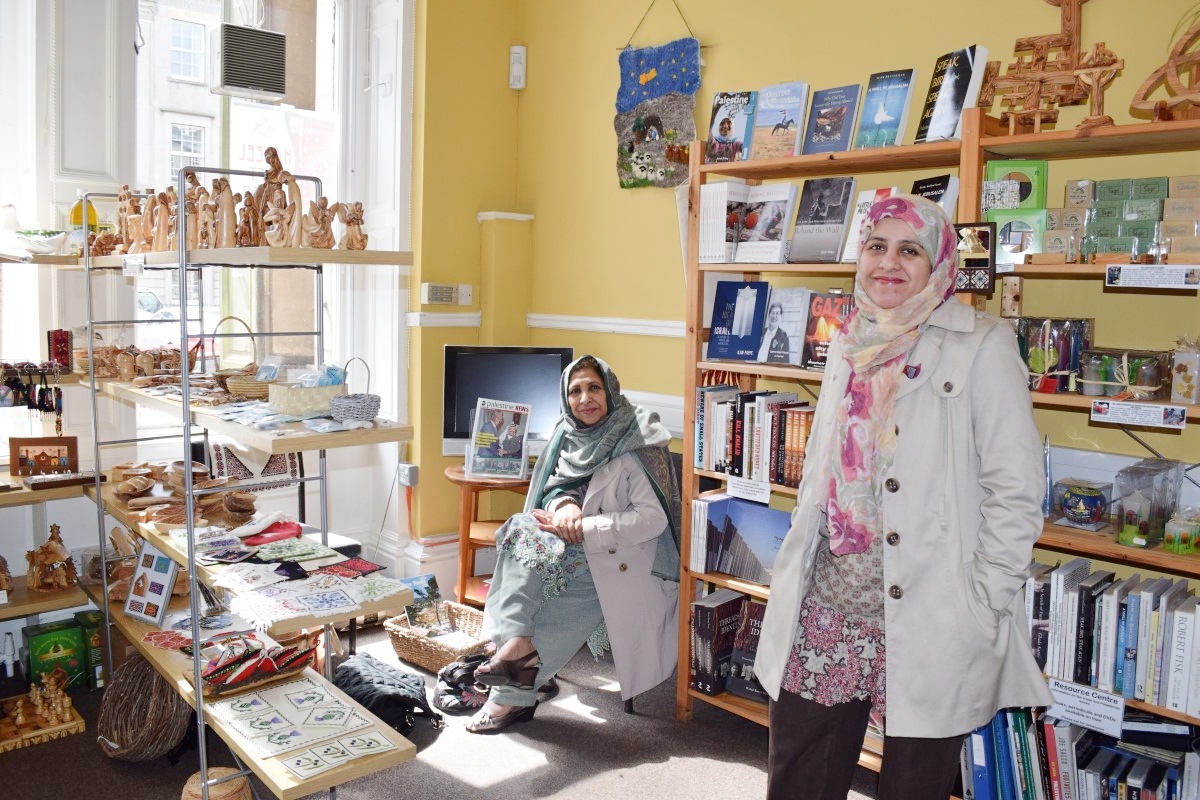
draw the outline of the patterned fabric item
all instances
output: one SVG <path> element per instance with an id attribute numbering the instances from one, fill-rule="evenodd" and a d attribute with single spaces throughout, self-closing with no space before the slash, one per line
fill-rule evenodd
<path id="1" fill-rule="evenodd" d="M 553 533 L 541 530 L 532 516 L 527 513 L 512 515 L 497 531 L 496 538 L 500 557 L 509 557 L 541 576 L 543 584 L 543 596 L 548 599 L 564 590 L 574 574 L 586 561 L 583 549 L 580 545 L 569 545 Z"/>
<path id="2" fill-rule="evenodd" d="M 301 561 L 338 556 L 342 555 L 325 545 L 306 539 L 288 539 L 267 544 L 259 547 L 256 553 L 257 557 L 264 562 L 277 561 Z"/>
<path id="3" fill-rule="evenodd" d="M 836 411 L 836 438 L 842 449 L 832 458 L 828 507 L 830 551 L 837 554 L 864 552 L 880 525 L 879 478 L 890 469 L 895 450 L 894 413 L 895 396 L 905 361 L 929 315 L 954 292 L 956 268 L 954 228 L 939 206 L 925 198 L 901 195 L 884 199 L 871 207 L 861 232 L 860 251 L 881 219 L 892 217 L 906 223 L 929 258 L 932 270 L 927 286 L 894 309 L 879 308 L 856 279 L 854 295 L 856 306 L 841 333 L 844 354 L 853 369 L 845 394 Z"/>
<path id="4" fill-rule="evenodd" d="M 830 707 L 854 699 L 866 699 L 882 714 L 885 710 L 885 650 L 883 630 L 880 626 L 845 616 L 836 610 L 820 606 L 807 597 L 802 605 L 800 619 L 801 640 L 795 644 L 784 673 L 781 688 Z"/>
<path id="5" fill-rule="evenodd" d="M 304 579 L 282 583 L 235 595 L 230 604 L 230 610 L 245 619 L 260 631 L 280 621 L 306 615 L 321 617 L 341 616 L 346 618 L 356 615 L 363 602 L 372 602 L 399 592 L 406 587 L 401 582 L 383 577 L 365 577 L 349 579 L 330 574 L 315 573 Z"/>

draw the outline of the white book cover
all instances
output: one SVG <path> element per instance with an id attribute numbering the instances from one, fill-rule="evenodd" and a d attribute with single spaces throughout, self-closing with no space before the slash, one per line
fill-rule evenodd
<path id="1" fill-rule="evenodd" d="M 800 365 L 809 309 L 811 290 L 801 287 L 781 287 L 771 286 L 762 337 L 756 360 L 765 363 Z"/>
<path id="2" fill-rule="evenodd" d="M 900 193 L 900 188 L 895 186 L 875 189 L 868 189 L 859 191 L 849 223 L 846 227 L 845 237 L 840 261 L 844 263 L 856 263 L 858 258 L 859 234 L 871 207 L 875 202 Z"/>
<path id="3" fill-rule="evenodd" d="M 1165 682 L 1163 678 L 1163 666 L 1168 659 L 1164 656 L 1168 651 L 1169 633 L 1171 613 L 1189 592 L 1188 579 L 1179 577 L 1160 598 L 1158 612 L 1158 628 L 1155 655 L 1154 674 L 1151 684 L 1152 694 L 1148 695 L 1149 701 L 1156 705 L 1165 705 Z"/>
<path id="4" fill-rule="evenodd" d="M 797 186 L 789 181 L 748 186 L 746 212 L 734 256 L 733 263 L 779 263 L 784 260 L 797 198 Z"/>
<path id="5" fill-rule="evenodd" d="M 1161 596 L 1171 585 L 1171 580 L 1165 576 L 1144 582 L 1140 587 L 1141 600 L 1139 605 L 1138 638 L 1139 645 L 1137 653 L 1134 692 L 1134 699 L 1145 700 L 1147 696 L 1147 676 L 1152 674 L 1150 667 L 1154 660 L 1154 652 L 1152 643 L 1151 620 L 1154 610 L 1157 606 Z"/>
<path id="6" fill-rule="evenodd" d="M 468 477 L 499 477 L 523 479 L 528 475 L 528 459 L 526 444 L 528 423 L 532 409 L 531 405 L 497 400 L 482 397 L 478 399 L 471 427 L 471 438 L 467 445 L 464 472 Z"/>
<path id="7" fill-rule="evenodd" d="M 1120 602 L 1129 591 L 1129 580 L 1114 581 L 1104 593 L 1100 633 L 1099 660 L 1097 678 L 1097 687 L 1102 691 L 1110 692 L 1114 690 L 1117 629 Z"/>
<path id="8" fill-rule="evenodd" d="M 1074 627 L 1074 620 L 1066 618 L 1068 597 L 1075 594 L 1078 584 L 1091 572 L 1091 562 L 1088 558 L 1077 557 L 1056 569 L 1052 574 L 1051 614 L 1049 655 L 1047 661 L 1047 673 L 1054 677 L 1070 679 L 1065 673 L 1067 634 L 1067 627 Z"/>
<path id="9" fill-rule="evenodd" d="M 1193 640 L 1195 633 L 1197 603 L 1200 598 L 1193 595 L 1183 600 L 1172 615 L 1170 630 L 1170 660 L 1164 667 L 1164 672 L 1168 672 L 1167 679 L 1167 690 L 1165 707 L 1173 711 L 1186 712 L 1188 692 L 1190 686 L 1192 665 Z"/>
<path id="10" fill-rule="evenodd" d="M 767 481 L 770 461 L 770 424 L 771 416 L 780 406 L 798 401 L 798 395 L 792 391 L 785 393 L 774 393 L 755 398 L 756 414 L 756 430 L 755 434 L 756 448 L 756 460 L 753 470 L 752 480 Z"/>
<path id="11" fill-rule="evenodd" d="M 748 188 L 743 182 L 734 180 L 709 181 L 701 186 L 698 259 L 699 263 L 732 263 L 744 219 Z"/>

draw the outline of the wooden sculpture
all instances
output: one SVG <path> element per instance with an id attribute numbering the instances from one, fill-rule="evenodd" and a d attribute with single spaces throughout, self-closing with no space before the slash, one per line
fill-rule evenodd
<path id="1" fill-rule="evenodd" d="M 164 191 L 157 193 L 153 199 L 154 206 L 152 252 L 167 252 L 169 248 L 169 228 L 170 202 L 168 194 Z"/>
<path id="2" fill-rule="evenodd" d="M 362 231 L 363 217 L 363 204 L 359 202 L 344 203 L 338 202 L 331 208 L 337 215 L 339 220 L 347 227 L 338 245 L 338 249 L 349 250 L 365 250 L 367 246 L 368 235 Z"/>
<path id="3" fill-rule="evenodd" d="M 0 591 L 11 591 L 13 587 L 13 582 L 7 561 L 3 556 L 0 556 Z"/>
<path id="4" fill-rule="evenodd" d="M 238 221 L 236 210 L 236 205 L 241 199 L 241 195 L 233 193 L 227 178 L 222 178 L 213 179 L 212 201 L 216 204 L 215 219 L 215 242 L 212 246 L 224 249 L 236 246 Z"/>
<path id="5" fill-rule="evenodd" d="M 133 199 L 128 184 L 123 184 L 118 192 L 117 205 L 117 245 L 123 250 L 129 245 L 128 228 L 128 216 L 130 212 L 130 201 Z"/>
<path id="6" fill-rule="evenodd" d="M 1200 18 L 1175 42 L 1165 64 L 1149 75 L 1135 93 L 1130 110 L 1142 112 L 1152 112 L 1155 121 L 1200 116 L 1200 47 Z M 1152 101 L 1151 96 L 1161 87 L 1165 87 L 1168 98 Z M 1180 76 L 1186 76 L 1188 83 Z"/>
<path id="7" fill-rule="evenodd" d="M 27 551 L 26 557 L 28 562 L 27 587 L 28 591 L 46 592 L 61 591 L 75 586 L 77 582 L 76 568 L 69 551 L 65 547 L 62 541 L 60 527 L 56 524 L 51 524 L 49 539 L 40 547 L 35 550 Z"/>
<path id="8" fill-rule="evenodd" d="M 335 243 L 332 225 L 336 212 L 329 207 L 327 198 L 323 196 L 310 202 L 310 212 L 304 215 L 302 221 L 304 246 L 309 248 L 332 249 Z"/>
<path id="9" fill-rule="evenodd" d="M 285 247 L 290 246 L 290 233 L 292 221 L 296 214 L 296 203 L 287 203 L 282 190 L 276 190 L 271 199 L 266 212 L 261 216 L 266 227 L 264 232 L 265 244 L 274 247 Z"/>
<path id="10" fill-rule="evenodd" d="M 1113 124 L 1112 118 L 1104 114 L 1104 91 L 1124 66 L 1124 60 L 1117 57 L 1099 41 L 1088 54 L 1081 60 L 1079 69 L 1074 71 L 1087 90 L 1090 97 L 1090 114 L 1077 127 L 1083 129 Z"/>

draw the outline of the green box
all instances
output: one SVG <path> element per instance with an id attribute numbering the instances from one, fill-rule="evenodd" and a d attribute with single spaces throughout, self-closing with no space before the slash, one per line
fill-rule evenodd
<path id="1" fill-rule="evenodd" d="M 1087 211 L 1086 217 L 1089 228 L 1094 221 L 1109 220 L 1117 222 L 1123 219 L 1125 202 L 1124 200 L 1118 201 L 1103 201 L 1097 200 Z"/>
<path id="2" fill-rule="evenodd" d="M 95 690 L 105 688 L 104 653 L 104 614 L 97 610 L 75 612 L 74 618 L 81 628 L 87 653 L 87 683 L 89 689 Z"/>
<path id="3" fill-rule="evenodd" d="M 74 619 L 66 619 L 36 625 L 26 626 L 22 629 L 25 648 L 28 655 L 29 675 L 32 682 L 41 686 L 43 673 L 51 673 L 59 666 L 67 673 L 67 687 L 79 686 L 84 683 L 87 672 L 87 651 L 85 647 L 82 629 Z"/>
<path id="4" fill-rule="evenodd" d="M 1123 220 L 1149 220 L 1158 221 L 1162 219 L 1163 205 L 1163 199 L 1132 199 L 1124 202 Z"/>
<path id="5" fill-rule="evenodd" d="M 1133 178 L 1131 199 L 1164 199 L 1168 196 L 1169 188 L 1169 177 L 1140 178 Z"/>
<path id="6" fill-rule="evenodd" d="M 1133 256 L 1136 244 L 1134 237 L 1124 236 L 1106 236 L 1096 238 L 1096 253 L 1107 254 L 1123 254 Z"/>
<path id="7" fill-rule="evenodd" d="M 1024 262 L 1025 255 L 1041 252 L 1045 234 L 1047 215 L 1045 209 L 992 209 L 987 214 L 987 221 L 996 223 L 996 264 L 1019 264 Z"/>
<path id="8" fill-rule="evenodd" d="M 1043 160 L 994 160 L 986 162 L 985 173 L 985 181 L 1016 180 L 1019 185 L 1019 209 L 1033 209 L 1046 207 L 1046 182 L 1048 170 L 1047 162 Z M 1038 241 L 1040 246 L 1040 235 Z"/>
<path id="9" fill-rule="evenodd" d="M 1120 223 L 1117 236 L 1134 236 L 1147 242 L 1154 242 L 1157 238 L 1159 222 L 1152 220 L 1125 220 Z"/>
<path id="10" fill-rule="evenodd" d="M 1122 221 L 1118 219 L 1096 219 L 1088 222 L 1084 229 L 1088 234 L 1099 237 L 1108 236 L 1116 236 L 1120 235 L 1120 226 Z"/>
<path id="11" fill-rule="evenodd" d="M 1109 201 L 1123 201 L 1132 198 L 1133 184 L 1132 179 L 1116 179 L 1112 180 L 1101 180 L 1097 182 L 1095 199 L 1100 202 Z"/>

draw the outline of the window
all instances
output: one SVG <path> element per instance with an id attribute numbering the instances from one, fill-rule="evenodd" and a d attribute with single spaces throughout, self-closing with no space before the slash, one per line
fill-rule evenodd
<path id="1" fill-rule="evenodd" d="M 204 56 L 204 25 L 178 20 L 171 20 L 171 50 L 170 77 L 184 80 L 199 81 L 203 80 Z"/>
<path id="2" fill-rule="evenodd" d="M 177 178 L 179 169 L 186 166 L 194 166 L 202 164 L 204 159 L 204 128 L 196 126 L 171 124 L 170 176 L 173 183 Z"/>

